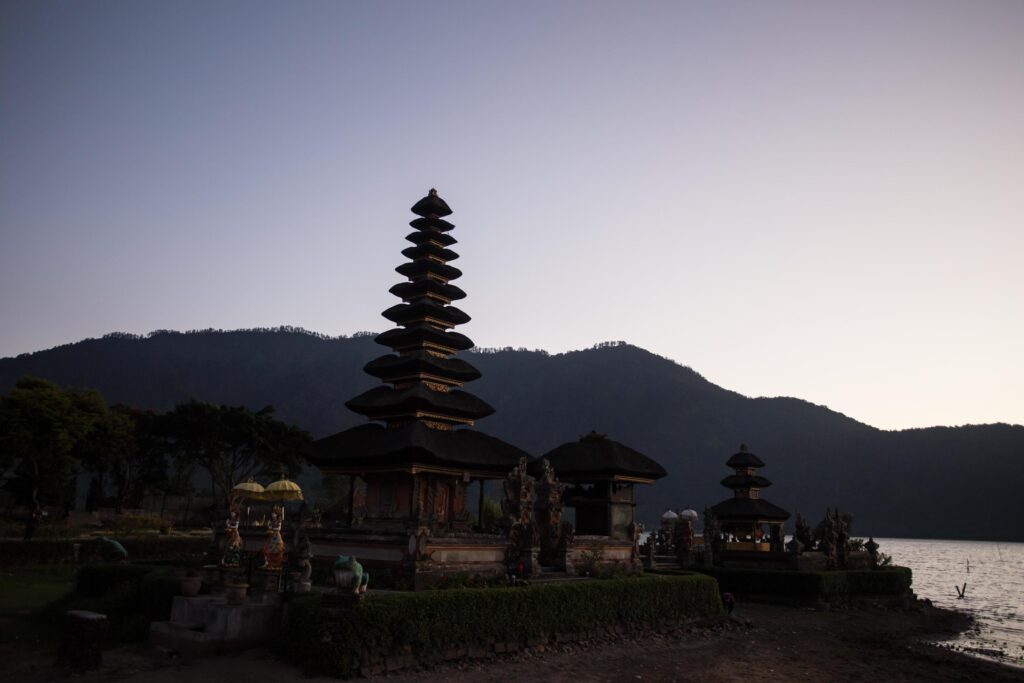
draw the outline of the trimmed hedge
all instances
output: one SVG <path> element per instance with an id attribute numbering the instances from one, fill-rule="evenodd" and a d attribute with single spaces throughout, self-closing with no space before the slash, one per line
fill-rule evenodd
<path id="1" fill-rule="evenodd" d="M 81 561 L 87 561 L 95 551 L 94 539 L 47 540 L 40 539 L 28 541 L 8 539 L 0 539 L 0 566 L 6 567 L 23 564 L 46 564 L 71 563 L 74 557 L 73 543 L 81 543 Z M 205 537 L 180 537 L 151 535 L 136 537 L 117 537 L 128 552 L 130 560 L 147 560 L 170 559 L 182 560 L 202 558 L 211 545 L 210 539 Z"/>
<path id="2" fill-rule="evenodd" d="M 699 571 L 715 578 L 723 592 L 731 592 L 738 596 L 773 597 L 811 601 L 862 596 L 889 596 L 896 597 L 909 594 L 912 581 L 912 571 L 902 566 L 869 570 L 803 571 L 708 568 Z M 663 573 L 674 573 L 671 569 Z"/>
<path id="3" fill-rule="evenodd" d="M 494 588 L 420 592 L 369 597 L 350 609 L 331 609 L 321 605 L 319 594 L 311 594 L 289 601 L 284 643 L 285 655 L 308 673 L 348 677 L 357 674 L 364 660 L 407 651 L 421 661 L 436 661 L 447 651 L 512 642 L 523 644 L 532 639 L 547 639 L 558 634 L 579 634 L 616 627 L 639 628 L 689 619 L 721 616 L 722 607 L 716 582 L 709 577 L 693 574 L 686 576 L 640 578 L 539 585 L 523 588 Z"/>

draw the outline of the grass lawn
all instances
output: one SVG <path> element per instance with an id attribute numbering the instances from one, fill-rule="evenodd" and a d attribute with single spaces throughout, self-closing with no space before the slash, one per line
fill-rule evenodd
<path id="1" fill-rule="evenodd" d="M 75 568 L 71 566 L 50 565 L 39 566 L 13 567 L 0 571 L 0 616 L 11 616 L 26 615 L 59 598 L 72 588 L 75 580 Z"/>
<path id="2" fill-rule="evenodd" d="M 0 570 L 0 659 L 15 670 L 22 661 L 42 658 L 47 662 L 52 655 L 59 635 L 56 624 L 39 617 L 39 613 L 45 606 L 61 597 L 73 588 L 76 569 L 72 566 L 49 565 L 45 566 L 20 566 Z"/>

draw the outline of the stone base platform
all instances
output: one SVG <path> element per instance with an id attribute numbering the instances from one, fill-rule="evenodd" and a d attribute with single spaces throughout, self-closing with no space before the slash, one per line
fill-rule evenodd
<path id="1" fill-rule="evenodd" d="M 184 656 L 200 656 L 243 650 L 269 642 L 280 629 L 283 607 L 279 600 L 263 596 L 260 600 L 238 605 L 228 605 L 223 596 L 208 595 L 193 597 L 178 596 L 174 598 L 171 621 L 153 622 L 150 626 L 150 643 L 179 653 Z"/>

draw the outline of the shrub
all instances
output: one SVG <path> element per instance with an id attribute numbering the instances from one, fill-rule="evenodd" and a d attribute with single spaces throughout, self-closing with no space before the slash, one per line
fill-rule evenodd
<path id="1" fill-rule="evenodd" d="M 118 585 L 126 583 L 136 587 L 140 584 L 144 576 L 154 571 L 154 567 L 129 564 L 94 564 L 79 568 L 76 580 L 75 594 L 79 597 L 96 597 L 108 594 Z"/>
<path id="2" fill-rule="evenodd" d="M 35 539 L 31 541 L 0 539 L 0 565 L 5 567 L 24 564 L 44 564 L 72 562 L 74 558 L 73 543 L 80 543 L 80 561 L 86 561 L 96 553 L 96 547 L 92 539 L 64 540 Z M 117 537 L 128 552 L 130 560 L 173 560 L 181 562 L 201 559 L 212 544 L 208 537 L 174 537 L 152 535 L 140 537 Z"/>
<path id="3" fill-rule="evenodd" d="M 149 622 L 169 619 L 174 596 L 180 595 L 180 580 L 175 576 L 171 567 L 157 565 L 106 564 L 81 567 L 78 572 L 75 591 L 47 607 L 46 614 L 52 622 L 63 618 L 64 611 L 72 609 L 93 611 L 107 615 L 110 628 L 108 635 L 107 646 L 144 640 L 148 636 Z"/>
<path id="4" fill-rule="evenodd" d="M 900 596 L 908 593 L 912 582 L 912 574 L 910 568 L 895 567 L 888 569 L 862 570 L 811 571 L 763 570 L 712 568 L 697 570 L 716 578 L 722 591 L 744 596 L 774 597 L 807 601 L 832 598 L 864 596 Z"/>
<path id="5" fill-rule="evenodd" d="M 288 609 L 288 623 L 283 644 L 286 656 L 306 669 L 307 673 L 347 677 L 356 674 L 363 657 L 405 651 L 427 662 L 440 657 L 445 651 L 500 642 L 524 643 L 530 638 L 548 638 L 556 634 L 586 632 L 622 626 L 635 628 L 688 619 L 719 616 L 722 610 L 715 581 L 706 576 L 692 575 L 534 585 L 528 588 L 495 588 L 421 592 L 369 597 L 348 611 L 322 607 L 319 595 L 313 594 L 290 601 Z"/>

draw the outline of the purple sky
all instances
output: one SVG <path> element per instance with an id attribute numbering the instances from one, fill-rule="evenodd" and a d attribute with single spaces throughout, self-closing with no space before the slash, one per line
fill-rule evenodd
<path id="1" fill-rule="evenodd" d="M 0 5 L 0 357 L 118 331 L 295 325 L 330 334 L 388 328 L 379 312 L 391 305 L 412 203 L 434 185 L 453 207 L 469 324 L 463 330 L 481 346 L 522 346 L 560 351 L 620 338 L 691 366 L 719 385 L 750 395 L 795 395 L 885 428 L 1000 421 L 1024 423 L 1024 1 L 718 3 L 474 2 L 387 2 L 5 2 Z"/>

